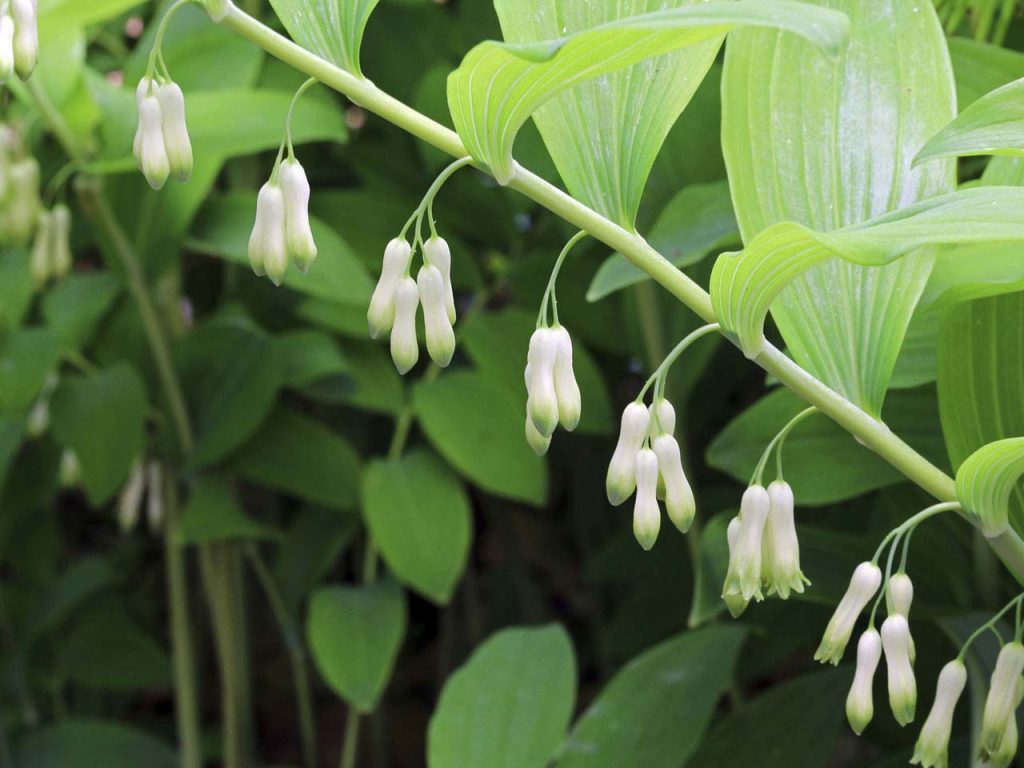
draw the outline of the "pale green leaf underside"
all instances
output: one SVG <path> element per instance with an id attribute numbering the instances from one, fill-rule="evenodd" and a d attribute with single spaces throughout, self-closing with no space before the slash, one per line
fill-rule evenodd
<path id="1" fill-rule="evenodd" d="M 508 184 L 514 176 L 512 149 L 517 132 L 533 113 L 554 97 L 591 78 L 724 35 L 735 27 L 752 25 L 790 31 L 800 35 L 828 53 L 837 54 L 845 38 L 846 20 L 842 15 L 788 0 L 737 0 L 733 2 L 716 2 L 663 11 L 616 21 L 572 36 L 524 45 L 488 41 L 473 48 L 448 80 L 448 101 L 455 125 L 471 156 L 488 166 L 500 183 Z"/>
<path id="2" fill-rule="evenodd" d="M 923 247 L 965 243 L 1024 241 L 1024 189 L 1004 187 L 979 187 L 931 199 L 864 223 L 825 233 L 814 231 L 797 223 L 785 222 L 771 226 L 759 235 L 740 254 L 725 254 L 716 261 L 711 280 L 711 296 L 716 313 L 724 329 L 736 336 L 746 355 L 755 357 L 764 346 L 763 324 L 772 304 L 785 288 L 813 268 L 836 257 L 863 267 L 880 267 Z M 848 372 L 836 369 L 825 372 L 830 380 L 843 380 Z M 869 403 L 885 394 L 881 392 L 866 392 Z"/>
<path id="3" fill-rule="evenodd" d="M 952 192 L 956 185 L 953 160 L 912 168 L 912 159 L 924 143 L 955 116 L 955 95 L 947 44 L 931 5 L 913 0 L 815 0 L 815 4 L 846 13 L 850 20 L 849 42 L 836 61 L 828 61 L 798 37 L 761 30 L 740 30 L 729 36 L 723 85 L 723 145 L 738 220 L 745 244 L 774 223 L 795 222 L 817 232 L 830 232 L 875 218 L 925 199 Z M 781 292 L 771 310 L 790 352 L 803 367 L 865 410 L 878 415 L 910 318 L 931 270 L 934 254 L 926 250 L 877 270 L 844 260 L 822 259 Z"/>
<path id="4" fill-rule="evenodd" d="M 1024 155 L 1024 77 L 993 91 L 969 106 L 948 125 L 927 142 L 915 159 L 915 164 L 942 157 L 991 154 L 1002 155 Z"/>
<path id="5" fill-rule="evenodd" d="M 990 537 L 998 536 L 1007 530 L 1009 523 L 1009 499 L 1018 480 L 1024 472 L 1024 438 L 1009 438 L 985 445 L 966 459 L 957 472 L 956 479 L 957 497 L 966 511 L 977 519 L 984 534 Z"/>
<path id="6" fill-rule="evenodd" d="M 271 4 L 287 30 L 298 43 L 325 59 L 361 77 L 360 62 L 360 45 L 366 25 L 379 0 L 270 0 Z"/>

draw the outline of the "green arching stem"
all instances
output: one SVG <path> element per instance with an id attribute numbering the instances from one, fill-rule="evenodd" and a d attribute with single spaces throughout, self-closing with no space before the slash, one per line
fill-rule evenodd
<path id="1" fill-rule="evenodd" d="M 566 258 L 577 243 L 588 236 L 587 232 L 581 230 L 568 241 L 557 258 L 544 293 L 542 299 L 540 312 L 538 316 L 537 327 L 547 327 L 547 312 L 549 303 L 551 304 L 552 312 L 555 326 L 559 325 L 559 320 L 555 287 L 560 270 Z"/>
<path id="2" fill-rule="evenodd" d="M 376 87 L 371 81 L 350 73 L 308 51 L 227 2 L 207 0 L 207 5 L 218 22 L 292 67 L 323 82 L 366 109 L 453 157 L 465 157 L 468 152 L 457 134 Z M 768 342 L 753 361 L 797 395 L 856 437 L 862 443 L 938 500 L 952 502 L 957 499 L 954 480 L 892 432 L 888 426 L 821 382 Z M 515 176 L 509 186 L 622 254 L 708 323 L 717 322 L 709 294 L 647 243 L 641 235 L 614 222 L 517 164 Z M 1024 539 L 1010 531 L 988 541 L 1018 579 L 1024 583 Z M 472 163 L 481 170 L 487 170 L 483 162 Z"/>
<path id="3" fill-rule="evenodd" d="M 900 536 L 905 532 L 915 527 L 925 520 L 931 517 L 946 511 L 962 511 L 961 505 L 957 502 L 943 502 L 931 506 L 914 515 L 903 523 L 895 528 L 886 535 L 877 549 L 871 562 L 877 565 L 880 556 L 885 546 L 892 538 Z"/>
<path id="4" fill-rule="evenodd" d="M 150 76 L 155 70 L 158 60 L 163 69 L 163 75 L 169 79 L 169 73 L 163 60 L 162 55 L 162 44 L 170 20 L 175 13 L 184 5 L 194 0 L 177 0 L 168 10 L 164 15 L 159 24 L 155 35 L 153 47 L 150 53 L 147 69 L 147 76 Z"/>
<path id="5" fill-rule="evenodd" d="M 964 643 L 957 657 L 958 660 L 962 662 L 971 645 L 981 634 L 990 629 L 994 629 L 996 624 L 1009 610 L 1018 606 L 1024 598 L 1024 593 L 1016 596 L 988 621 L 972 633 Z"/>
<path id="6" fill-rule="evenodd" d="M 427 215 L 428 223 L 432 236 L 437 237 L 432 207 L 434 199 L 446 182 L 460 169 L 472 163 L 472 158 L 463 152 L 464 156 L 457 159 L 445 168 L 441 172 L 428 189 L 420 203 L 402 229 L 399 237 L 406 240 L 408 231 L 415 223 L 415 232 L 412 243 L 414 252 L 417 247 L 422 247 L 423 243 L 421 232 L 423 217 Z"/>
<path id="7" fill-rule="evenodd" d="M 909 529 L 903 542 L 903 547 L 899 570 L 898 573 L 905 573 L 907 565 L 910 544 L 913 534 L 916 530 L 916 526 Z"/>
<path id="8" fill-rule="evenodd" d="M 316 78 L 311 77 L 304 82 L 297 90 L 290 103 L 286 118 L 285 129 L 285 138 L 289 160 L 294 160 L 295 158 L 292 136 L 292 122 L 294 110 L 299 98 L 311 87 L 319 82 Z"/>
<path id="9" fill-rule="evenodd" d="M 895 553 L 900 541 L 901 532 L 895 537 L 890 548 L 886 569 L 883 579 L 882 587 L 873 605 L 869 621 L 869 626 L 874 629 L 877 611 L 883 598 L 888 596 L 889 592 L 889 580 L 892 574 L 892 569 Z"/>
<path id="10" fill-rule="evenodd" d="M 636 402 L 642 402 L 649 389 L 658 382 L 663 380 L 671 366 L 690 345 L 704 336 L 719 330 L 718 324 L 712 323 L 695 330 L 682 339 L 673 349 L 655 371 L 650 376 L 637 396 Z"/>
<path id="11" fill-rule="evenodd" d="M 755 469 L 749 485 L 763 485 L 763 474 L 770 456 L 773 449 L 777 449 L 777 479 L 783 480 L 781 458 L 781 453 L 785 440 L 790 432 L 801 422 L 817 410 L 813 405 L 796 415 L 778 432 L 765 449 Z"/>

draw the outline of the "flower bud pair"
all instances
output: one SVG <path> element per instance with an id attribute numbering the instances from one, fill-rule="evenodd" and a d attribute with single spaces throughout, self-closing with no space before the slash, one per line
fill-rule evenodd
<path id="1" fill-rule="evenodd" d="M 837 664 L 842 657 L 858 617 L 875 594 L 881 584 L 882 576 L 880 568 L 874 562 L 862 562 L 855 570 L 847 590 L 836 609 L 827 626 L 823 637 L 815 655 L 815 660 Z"/>
<path id="2" fill-rule="evenodd" d="M 550 328 L 539 328 L 531 335 L 526 368 L 524 374 L 527 392 L 527 440 L 539 455 L 545 454 L 555 428 L 560 424 L 566 430 L 573 431 L 578 424 L 581 414 L 581 395 L 573 369 L 573 351 L 571 337 L 564 327 L 557 325 Z"/>
<path id="3" fill-rule="evenodd" d="M 41 289 L 50 278 L 63 279 L 69 272 L 72 265 L 72 258 L 70 241 L 71 219 L 70 209 L 64 204 L 58 204 L 50 211 L 40 210 L 37 217 L 36 233 L 30 257 L 31 272 L 37 289 Z"/>
<path id="4" fill-rule="evenodd" d="M 762 600 L 762 542 L 770 506 L 770 498 L 767 491 L 763 486 L 756 484 L 748 487 L 742 498 L 739 517 L 739 526 L 735 545 L 732 549 L 722 596 L 740 596 L 743 600 L 748 602 L 752 599 Z"/>
<path id="5" fill-rule="evenodd" d="M 1018 688 L 1021 684 L 1021 676 L 1024 671 L 1024 645 L 1015 641 L 1003 646 L 997 659 L 996 665 L 991 677 L 990 686 L 984 709 L 980 739 L 981 757 L 990 759 L 1002 752 L 1003 743 L 1020 702 Z M 1016 724 L 1013 722 L 1013 738 L 1016 742 Z"/>
<path id="6" fill-rule="evenodd" d="M 669 401 L 663 398 L 657 398 L 650 408 L 651 417 L 650 432 L 651 445 L 658 459 L 659 475 L 659 497 L 664 500 L 666 513 L 677 529 L 685 534 L 691 528 L 696 512 L 696 505 L 693 493 L 684 471 L 680 447 L 674 435 L 676 416 L 674 408 Z"/>
<path id="7" fill-rule="evenodd" d="M 171 175 L 182 182 L 190 177 L 193 166 L 193 153 L 186 123 L 184 94 L 179 86 L 173 82 L 159 83 L 149 78 L 143 78 L 137 87 L 136 95 L 139 118 L 138 126 L 133 143 L 134 156 L 147 181 L 153 189 L 160 190 Z"/>
<path id="8" fill-rule="evenodd" d="M 38 61 L 39 40 L 38 35 L 37 0 L 10 0 L 9 6 L 0 16 L 0 82 L 5 82 L 11 78 L 15 72 L 23 79 L 27 79 L 32 73 Z"/>
<path id="9" fill-rule="evenodd" d="M 311 231 L 308 208 L 310 193 L 310 186 L 302 166 L 294 158 L 283 162 L 273 178 L 264 184 L 258 195 L 256 216 L 248 247 L 249 262 L 257 275 L 266 274 L 275 285 L 281 285 L 290 260 L 294 259 L 301 270 L 306 271 L 317 255 L 317 249 Z"/>
<path id="10" fill-rule="evenodd" d="M 18 245 L 23 245 L 29 242 L 37 228 L 40 205 L 40 169 L 37 161 L 32 156 L 12 162 L 8 170 L 8 192 L 3 219 L 3 238 L 6 242 Z"/>

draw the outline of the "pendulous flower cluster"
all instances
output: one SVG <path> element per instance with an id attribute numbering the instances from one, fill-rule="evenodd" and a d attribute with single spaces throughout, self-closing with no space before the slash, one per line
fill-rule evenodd
<path id="1" fill-rule="evenodd" d="M 133 153 L 139 167 L 150 186 L 156 190 L 161 189 L 171 175 L 180 181 L 187 181 L 193 169 L 193 153 L 186 122 L 184 94 L 179 86 L 169 79 L 146 76 L 140 81 L 136 90 L 136 98 L 139 117 L 137 129 L 133 143 Z"/>
<path id="2" fill-rule="evenodd" d="M 316 258 L 318 251 L 313 237 L 309 215 L 310 185 L 302 165 L 292 156 L 276 165 L 271 177 L 261 188 L 258 195 L 255 220 L 248 246 L 248 256 L 255 274 L 268 276 L 275 285 L 280 285 L 292 260 L 302 272 L 307 271 Z"/>
<path id="3" fill-rule="evenodd" d="M 0 83 L 6 82 L 16 74 L 23 79 L 29 78 L 37 65 L 39 50 L 38 19 L 38 0 L 11 0 L 0 5 Z"/>
<path id="4" fill-rule="evenodd" d="M 571 337 L 563 326 L 557 324 L 552 327 L 540 327 L 531 335 L 527 363 L 524 374 L 527 393 L 527 414 L 525 432 L 527 442 L 538 455 L 544 455 L 548 449 L 555 429 L 559 424 L 567 431 L 574 431 L 580 420 L 582 408 L 581 394 L 573 369 L 573 351 Z"/>
<path id="5" fill-rule="evenodd" d="M 40 209 L 38 215 L 36 233 L 30 256 L 30 265 L 33 278 L 37 289 L 41 289 L 51 278 L 61 280 L 69 273 L 72 265 L 72 255 L 70 238 L 72 218 L 70 208 L 65 204 L 61 203 L 54 206 L 50 211 Z"/>

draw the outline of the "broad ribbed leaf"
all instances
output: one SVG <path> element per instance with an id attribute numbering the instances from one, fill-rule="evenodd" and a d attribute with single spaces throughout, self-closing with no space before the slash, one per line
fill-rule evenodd
<path id="1" fill-rule="evenodd" d="M 1007 530 L 1009 523 L 1009 503 L 1011 494 L 1024 471 L 1024 437 L 1009 438 L 985 445 L 966 459 L 957 472 L 956 479 L 957 497 L 966 511 L 977 519 L 984 534 L 990 537 L 998 536 Z"/>
<path id="2" fill-rule="evenodd" d="M 357 75 L 362 76 L 360 65 L 360 47 L 366 23 L 380 0 L 271 0 L 271 5 L 288 31 L 297 42 L 311 51 Z"/>
<path id="3" fill-rule="evenodd" d="M 738 26 L 753 25 L 794 32 L 829 53 L 836 53 L 844 40 L 847 23 L 842 15 L 787 0 L 737 0 L 670 9 L 603 24 L 589 30 L 541 42 L 522 44 L 485 42 L 472 49 L 448 80 L 448 99 L 455 125 L 471 156 L 488 165 L 500 183 L 509 184 L 515 173 L 512 149 L 517 132 L 531 115 L 547 102 L 582 82 L 657 56 L 716 39 Z M 628 172 L 634 177 L 625 183 L 626 199 L 631 199 L 638 182 L 641 189 L 650 167 L 642 168 L 646 159 Z M 595 156 L 594 148 L 589 144 L 573 154 Z M 628 163 L 634 147 L 628 145 L 618 162 Z M 614 200 L 619 193 L 603 189 L 602 197 Z M 516 7 L 516 13 L 529 14 L 531 9 Z M 551 30 L 546 21 L 537 31 Z M 621 216 L 624 209 L 620 203 L 615 214 Z M 663 124 L 666 116 L 660 115 L 657 123 Z M 604 117 L 592 116 L 604 125 Z M 613 140 L 616 152 L 623 148 Z"/>
<path id="4" fill-rule="evenodd" d="M 723 328 L 735 335 L 748 357 L 756 356 L 764 346 L 763 325 L 770 307 L 787 288 L 807 279 L 809 271 L 837 256 L 851 266 L 879 267 L 927 246 L 1021 240 L 1024 236 L 1024 221 L 1019 214 L 1024 207 L 1024 189 L 983 186 L 928 200 L 867 222 L 824 234 L 790 222 L 777 223 L 761 233 L 739 255 L 724 255 L 716 262 L 711 281 L 712 300 Z M 888 343 L 868 346 L 865 334 L 880 328 L 884 316 L 859 310 L 848 318 L 860 344 L 857 349 L 847 350 L 848 345 L 825 348 L 830 335 L 815 343 L 810 335 L 817 328 L 832 330 L 829 325 L 803 327 L 801 339 L 806 346 L 816 345 L 815 368 L 831 383 L 844 382 L 846 396 L 877 413 L 889 378 L 870 375 L 879 371 L 880 363 L 868 353 L 889 355 L 885 363 L 890 373 L 900 344 Z M 864 375 L 851 381 L 845 364 L 853 364 Z M 851 307 L 852 296 L 835 296 L 841 307 Z"/>
<path id="5" fill-rule="evenodd" d="M 1024 155 L 1024 77 L 993 91 L 969 106 L 949 124 L 928 141 L 914 160 L 916 165 L 936 158 L 990 154 L 999 155 Z"/>
<path id="6" fill-rule="evenodd" d="M 849 43 L 837 61 L 829 61 L 799 37 L 762 30 L 741 30 L 734 33 L 728 46 L 723 84 L 723 144 L 740 229 L 746 244 L 772 224 L 790 220 L 817 232 L 829 232 L 865 221 L 954 189 L 954 162 L 945 160 L 912 170 L 910 161 L 926 140 L 956 115 L 951 68 L 945 39 L 930 4 L 909 0 L 818 0 L 814 3 L 847 13 L 851 22 Z M 932 269 L 933 254 L 924 250 L 885 268 L 866 268 L 856 263 L 824 258 L 780 293 L 771 310 L 790 350 L 800 364 L 860 406 L 877 414 L 913 309 Z"/>

